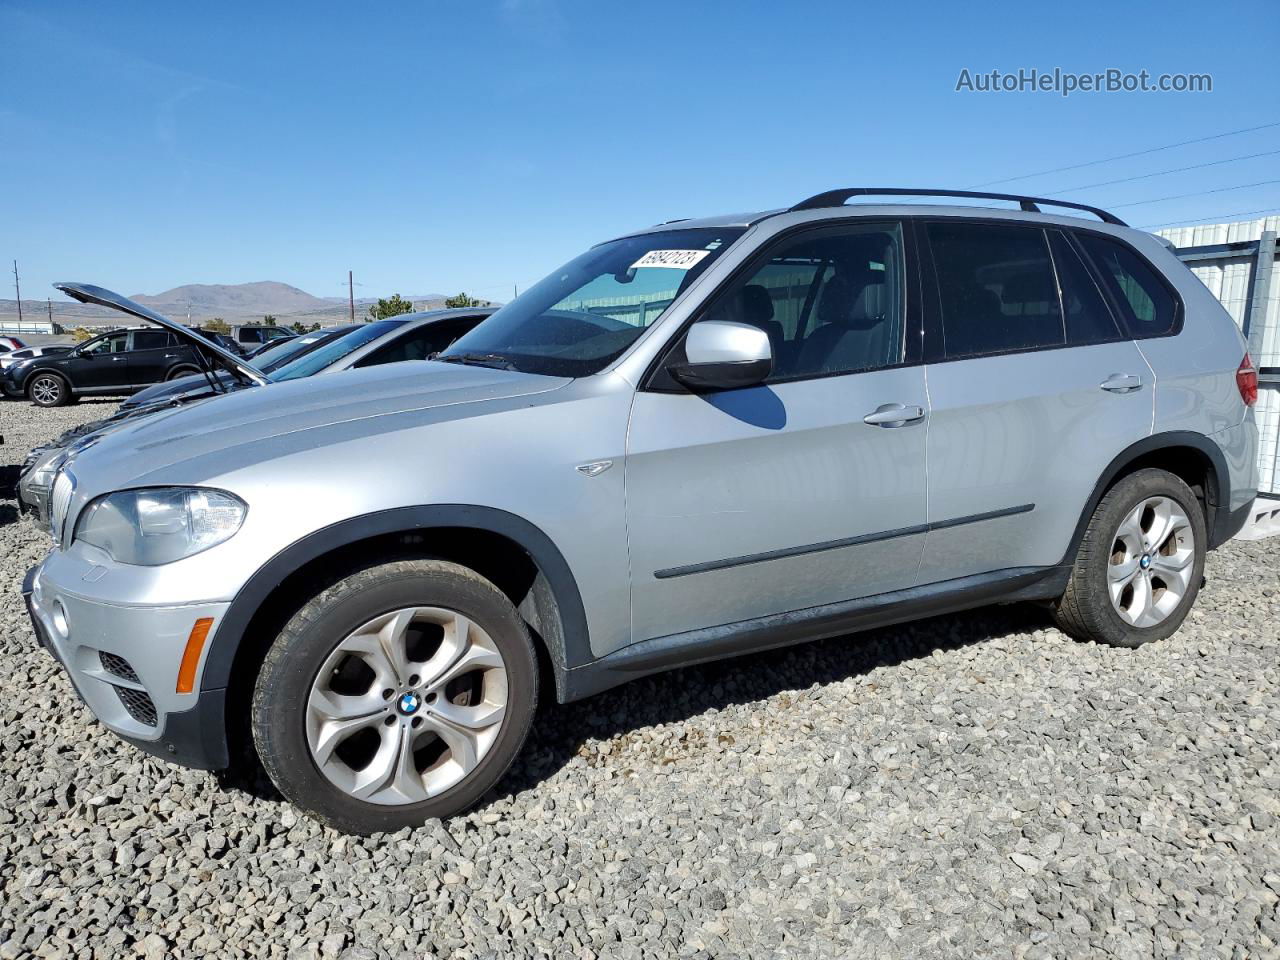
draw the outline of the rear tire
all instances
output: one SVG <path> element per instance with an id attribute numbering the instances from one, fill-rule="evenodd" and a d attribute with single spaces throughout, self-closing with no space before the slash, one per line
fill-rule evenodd
<path id="1" fill-rule="evenodd" d="M 198 369 L 187 367 L 179 367 L 172 370 L 166 375 L 165 380 L 170 381 L 191 375 L 199 373 Z"/>
<path id="2" fill-rule="evenodd" d="M 293 616 L 269 649 L 256 681 L 252 707 L 252 735 L 265 770 L 284 796 L 310 815 L 339 830 L 361 834 L 391 831 L 459 813 L 476 803 L 505 773 L 526 739 L 537 703 L 539 668 L 529 635 L 511 601 L 486 579 L 457 563 L 406 559 L 361 570 L 322 591 Z"/>
<path id="3" fill-rule="evenodd" d="M 1195 601 L 1202 583 L 1207 537 L 1204 513 L 1195 495 L 1179 477 L 1162 470 L 1147 467 L 1123 478 L 1104 495 L 1094 512 L 1082 540 L 1065 593 L 1052 608 L 1060 629 L 1078 639 L 1131 648 L 1166 638 L 1178 630 Z"/>
<path id="4" fill-rule="evenodd" d="M 73 398 L 69 384 L 64 378 L 57 374 L 41 372 L 35 375 L 27 386 L 27 395 L 31 402 L 37 406 L 44 407 L 59 407 L 70 403 Z"/>

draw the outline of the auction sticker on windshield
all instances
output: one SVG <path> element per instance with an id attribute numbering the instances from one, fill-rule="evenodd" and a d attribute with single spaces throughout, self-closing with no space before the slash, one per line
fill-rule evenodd
<path id="1" fill-rule="evenodd" d="M 707 250 L 652 250 L 633 263 L 630 269 L 651 267 L 687 270 L 692 268 L 711 252 Z"/>

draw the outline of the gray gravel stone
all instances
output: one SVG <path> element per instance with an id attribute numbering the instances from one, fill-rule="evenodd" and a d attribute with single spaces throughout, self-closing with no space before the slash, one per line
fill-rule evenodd
<path id="1" fill-rule="evenodd" d="M 21 574 L 47 550 L 46 539 L 0 488 L 0 843 L 0 957 L 254 957 L 368 960 L 433 957 L 1003 957 L 1265 957 L 1280 953 L 1280 627 L 1280 542 L 1234 542 L 1208 558 L 1206 586 L 1194 615 L 1174 638 L 1133 652 L 1071 642 L 1035 607 L 999 607 L 644 679 L 580 704 L 545 709 L 512 773 L 483 807 L 446 823 L 369 839 L 339 836 L 302 817 L 262 786 L 168 766 L 128 747 L 92 721 L 51 659 L 37 648 L 17 595 Z M 111 410 L 104 402 L 43 411 L 12 400 L 0 404 L 0 466 L 17 463 L 30 445 Z"/>

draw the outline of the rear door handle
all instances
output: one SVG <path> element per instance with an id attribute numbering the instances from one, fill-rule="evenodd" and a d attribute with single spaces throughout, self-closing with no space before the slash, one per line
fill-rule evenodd
<path id="1" fill-rule="evenodd" d="M 889 428 L 902 426 L 923 419 L 924 411 L 922 407 L 913 405 L 905 405 L 898 403 L 882 404 L 874 411 L 863 417 L 863 423 Z"/>
<path id="2" fill-rule="evenodd" d="M 123 362 L 127 361 L 127 357 L 112 357 L 112 362 Z"/>
<path id="3" fill-rule="evenodd" d="M 1142 380 L 1140 376 L 1124 374 L 1112 374 L 1100 384 L 1101 388 L 1110 392 L 1121 393 L 1126 393 L 1138 390 L 1142 385 Z"/>

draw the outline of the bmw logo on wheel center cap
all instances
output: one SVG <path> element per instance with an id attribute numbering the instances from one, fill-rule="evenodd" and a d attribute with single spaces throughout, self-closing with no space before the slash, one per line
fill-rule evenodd
<path id="1" fill-rule="evenodd" d="M 1140 560 L 1140 567 L 1145 570 L 1150 567 L 1152 560 L 1151 556 L 1148 554 L 1144 554 Z"/>
<path id="2" fill-rule="evenodd" d="M 401 713 L 405 715 L 411 715 L 417 712 L 421 705 L 421 700 L 418 694 L 411 692 L 406 692 L 399 697 L 398 708 Z"/>

